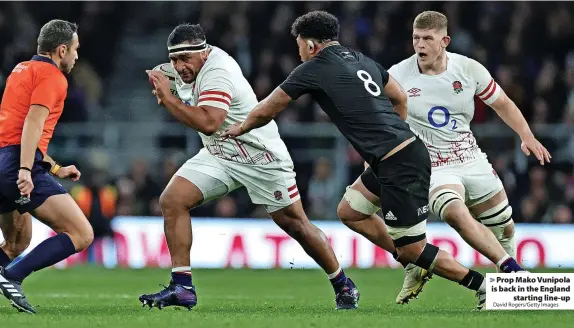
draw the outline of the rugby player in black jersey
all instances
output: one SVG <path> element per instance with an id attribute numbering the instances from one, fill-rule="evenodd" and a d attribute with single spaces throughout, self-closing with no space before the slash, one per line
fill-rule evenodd
<path id="1" fill-rule="evenodd" d="M 310 94 L 340 131 L 371 167 L 381 187 L 380 200 L 384 221 L 366 220 L 349 225 L 351 229 L 361 234 L 379 246 L 391 237 L 394 248 L 393 256 L 404 265 L 412 263 L 430 272 L 460 284 L 477 292 L 480 309 L 484 306 L 486 295 L 486 283 L 483 275 L 460 264 L 451 255 L 426 241 L 426 222 L 428 215 L 428 200 L 431 166 L 428 152 L 423 142 L 414 135 L 405 121 L 407 98 L 399 85 L 382 66 L 360 53 L 338 43 L 339 24 L 336 17 L 324 11 L 314 11 L 301 16 L 293 23 L 291 31 L 297 42 L 302 62 L 281 85 L 255 107 L 244 122 L 239 122 L 231 126 L 224 132 L 223 136 L 234 137 L 267 124 L 292 101 L 304 94 Z"/>

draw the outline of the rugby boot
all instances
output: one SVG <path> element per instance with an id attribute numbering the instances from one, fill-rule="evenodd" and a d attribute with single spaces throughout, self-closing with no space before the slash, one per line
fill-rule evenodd
<path id="1" fill-rule="evenodd" d="M 418 295 L 421 293 L 424 286 L 432 277 L 432 273 L 413 264 L 408 264 L 405 268 L 405 276 L 403 285 L 401 290 L 396 299 L 396 304 L 408 304 L 410 300 L 414 298 L 418 298 Z"/>
<path id="2" fill-rule="evenodd" d="M 153 294 L 144 294 L 139 297 L 140 302 L 142 302 L 142 306 L 149 306 L 150 310 L 154 307 L 161 309 L 170 306 L 175 306 L 184 307 L 190 310 L 197 304 L 197 297 L 194 286 L 188 287 L 175 283 L 171 281 L 168 287 L 163 285 L 164 289 L 157 293 Z"/>
<path id="3" fill-rule="evenodd" d="M 10 301 L 11 305 L 19 311 L 31 314 L 35 314 L 36 310 L 29 303 L 24 294 L 21 286 L 21 282 L 16 281 L 5 277 L 4 268 L 0 266 L 0 290 L 6 298 Z"/>
<path id="4" fill-rule="evenodd" d="M 336 309 L 339 310 L 354 309 L 358 308 L 358 303 L 360 296 L 359 291 L 356 286 L 350 278 L 348 278 L 344 286 L 340 288 L 336 294 Z"/>

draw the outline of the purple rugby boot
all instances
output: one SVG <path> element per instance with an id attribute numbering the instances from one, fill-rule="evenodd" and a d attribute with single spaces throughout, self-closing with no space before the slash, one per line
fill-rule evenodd
<path id="1" fill-rule="evenodd" d="M 169 286 L 164 286 L 164 289 L 157 293 L 153 294 L 144 294 L 139 297 L 140 302 L 142 302 L 142 306 L 148 305 L 151 310 L 154 306 L 160 309 L 170 306 L 179 306 L 184 307 L 190 310 L 197 304 L 197 297 L 194 286 L 190 288 L 173 282 L 170 282 Z"/>
<path id="2" fill-rule="evenodd" d="M 343 310 L 354 309 L 358 308 L 358 303 L 360 296 L 360 294 L 356 286 L 350 278 L 348 278 L 344 286 L 336 292 L 336 306 L 337 310 Z"/>

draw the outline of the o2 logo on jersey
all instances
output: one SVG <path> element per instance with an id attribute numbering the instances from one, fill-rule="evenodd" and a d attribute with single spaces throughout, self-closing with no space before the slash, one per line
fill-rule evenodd
<path id="1" fill-rule="evenodd" d="M 440 106 L 435 106 L 430 109 L 428 113 L 428 120 L 431 125 L 436 128 L 442 128 L 452 123 L 451 130 L 457 129 L 457 123 L 456 119 L 450 119 L 450 113 L 448 109 L 444 107 Z M 437 113 L 443 113 L 440 115 Z"/>
<path id="2" fill-rule="evenodd" d="M 185 101 L 184 104 L 188 106 L 191 106 L 191 103 L 189 101 Z"/>
<path id="3" fill-rule="evenodd" d="M 381 89 L 373 80 L 371 75 L 367 72 L 363 70 L 357 70 L 357 75 L 361 81 L 363 81 L 365 89 L 372 95 L 376 97 L 380 95 L 381 93 Z"/>

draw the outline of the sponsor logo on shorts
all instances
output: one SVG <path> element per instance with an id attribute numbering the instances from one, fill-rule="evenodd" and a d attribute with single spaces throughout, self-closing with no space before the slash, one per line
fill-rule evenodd
<path id="1" fill-rule="evenodd" d="M 283 198 L 282 193 L 281 191 L 275 191 L 274 194 L 275 199 L 277 200 L 281 200 Z"/>
<path id="2" fill-rule="evenodd" d="M 417 215 L 419 216 L 423 215 L 427 213 L 429 209 L 429 205 L 428 204 L 424 206 L 417 209 Z"/>
<path id="3" fill-rule="evenodd" d="M 24 205 L 30 202 L 30 199 L 29 198 L 25 196 L 22 196 L 17 200 L 14 202 L 20 205 Z"/>
<path id="4" fill-rule="evenodd" d="M 386 214 L 385 219 L 385 220 L 394 221 L 392 220 L 396 221 L 397 219 L 395 215 L 390 211 Z"/>

